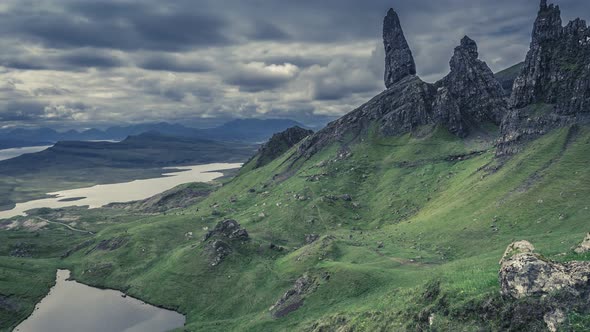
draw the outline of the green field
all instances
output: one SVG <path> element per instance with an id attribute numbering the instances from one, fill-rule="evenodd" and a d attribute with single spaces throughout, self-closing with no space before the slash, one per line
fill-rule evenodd
<path id="1" fill-rule="evenodd" d="M 37 217 L 19 217 L 20 226 L 0 232 L 0 296 L 17 305 L 0 305 L 0 328 L 9 328 L 25 317 L 51 286 L 57 266 L 70 268 L 76 281 L 121 290 L 135 297 L 187 314 L 187 331 L 466 331 L 543 330 L 544 323 L 511 313 L 510 308 L 527 308 L 527 300 L 513 301 L 499 296 L 498 262 L 507 245 L 522 238 L 532 242 L 540 253 L 550 259 L 590 259 L 571 252 L 590 229 L 590 127 L 573 127 L 556 130 L 529 144 L 523 152 L 511 158 L 498 160 L 491 142 L 476 138 L 462 140 L 439 128 L 429 135 L 385 138 L 373 134 L 352 146 L 349 158 L 337 158 L 338 145 L 328 147 L 304 162 L 292 163 L 296 148 L 262 168 L 252 170 L 252 161 L 236 176 L 201 201 L 188 207 L 151 214 L 114 209 L 43 211 L 45 220 L 63 220 L 96 235 L 71 231 L 55 223 L 33 230 Z M 227 218 L 236 219 L 248 232 L 251 240 L 244 244 L 232 243 L 232 253 L 216 266 L 211 266 L 202 237 L 220 221 Z M 315 290 L 303 295 L 303 306 L 281 318 L 274 318 L 268 310 L 304 273 L 318 281 Z M 589 313 L 571 311 L 566 325 L 572 331 L 587 331 Z M 122 241 L 123 245 L 113 250 L 90 250 L 100 241 Z M 15 249 L 25 248 L 32 257 L 9 257 Z M 305 241 L 306 234 L 318 234 L 322 238 L 308 245 Z M 339 196 L 351 194 L 351 201 Z"/>

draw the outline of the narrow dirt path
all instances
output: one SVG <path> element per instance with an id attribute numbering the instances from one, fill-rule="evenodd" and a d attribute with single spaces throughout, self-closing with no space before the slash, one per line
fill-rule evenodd
<path id="1" fill-rule="evenodd" d="M 64 223 L 47 220 L 47 219 L 40 217 L 37 216 L 36 218 L 40 219 L 42 221 L 52 224 L 57 224 L 65 227 L 73 231 L 94 235 L 94 233 L 90 231 L 79 229 L 73 227 Z"/>

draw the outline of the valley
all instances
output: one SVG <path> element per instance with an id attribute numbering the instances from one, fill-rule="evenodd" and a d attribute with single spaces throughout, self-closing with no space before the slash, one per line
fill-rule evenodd
<path id="1" fill-rule="evenodd" d="M 48 149 L 37 153 L 27 154 L 0 162 L 0 210 L 9 210 L 14 208 L 16 204 L 41 199 L 49 199 L 47 194 L 70 189 L 90 187 L 99 184 L 110 184 L 159 177 L 170 171 L 162 170 L 166 167 L 175 167 L 218 162 L 244 162 L 257 150 L 255 145 L 191 139 L 165 136 L 155 133 L 147 133 L 136 136 L 132 136 L 121 142 L 61 142 Z"/>
<path id="2" fill-rule="evenodd" d="M 481 58 L 476 41 L 467 36 L 458 36 L 447 75 L 432 84 L 419 78 L 410 43 L 406 40 L 397 11 L 389 9 L 382 24 L 385 54 L 384 91 L 316 132 L 295 126 L 276 133 L 261 146 L 146 134 L 132 136 L 120 143 L 60 142 L 46 151 L 0 162 L 6 191 L 5 206 L 47 190 L 47 186 L 113 180 L 119 176 L 137 178 L 165 167 L 211 163 L 238 163 L 244 166 L 227 173 L 194 179 L 173 188 L 160 187 L 135 201 L 83 206 L 86 193 L 71 192 L 60 207 L 36 209 L 0 222 L 0 329 L 10 330 L 25 320 L 55 284 L 56 270 L 69 270 L 74 281 L 92 287 L 110 289 L 182 315 L 187 319 L 176 331 L 585 331 L 590 327 L 590 111 L 590 30 L 580 18 L 562 26 L 560 7 L 541 0 L 525 61 L 495 74 Z M 69 171 L 64 179 L 51 175 Z"/>

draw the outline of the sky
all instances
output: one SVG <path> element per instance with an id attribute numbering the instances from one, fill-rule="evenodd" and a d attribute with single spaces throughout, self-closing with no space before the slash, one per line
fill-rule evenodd
<path id="1" fill-rule="evenodd" d="M 242 118 L 290 118 L 306 123 L 338 117 L 356 108 L 384 89 L 383 78 L 384 56 L 382 40 L 382 21 L 390 7 L 398 11 L 406 37 L 414 55 L 419 77 L 432 83 L 446 75 L 453 50 L 463 36 L 468 35 L 478 43 L 481 58 L 496 72 L 523 60 L 528 49 L 532 27 L 539 5 L 539 0 L 168 0 L 1 0 L 0 5 L 0 128 L 35 126 L 70 128 L 102 127 L 115 124 L 163 121 L 197 125 L 221 119 Z M 554 0 L 561 6 L 564 23 L 580 15 L 590 16 L 590 3 L 586 0 Z"/>

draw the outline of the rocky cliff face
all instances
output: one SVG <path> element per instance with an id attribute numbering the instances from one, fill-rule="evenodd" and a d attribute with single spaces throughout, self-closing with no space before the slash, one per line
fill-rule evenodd
<path id="1" fill-rule="evenodd" d="M 300 148 L 301 155 L 308 157 L 325 146 L 337 142 L 345 147 L 367 133 L 370 128 L 375 129 L 383 136 L 392 136 L 408 133 L 424 125 L 441 125 L 459 137 L 465 137 L 489 123 L 500 126 L 501 137 L 497 144 L 497 156 L 518 153 L 522 143 L 558 127 L 590 121 L 590 29 L 583 20 L 577 19 L 562 27 L 559 7 L 548 4 L 543 0 L 533 29 L 531 47 L 523 64 L 513 67 L 513 71 L 520 70 L 511 89 L 502 86 L 485 62 L 478 59 L 478 49 L 475 42 L 465 35 L 450 61 L 450 74 L 434 84 L 424 83 L 416 74 L 416 66 L 396 12 L 390 9 L 384 21 L 385 71 L 385 91 L 357 109 L 330 124 L 302 144 Z M 510 97 L 505 96 L 507 90 L 512 91 Z M 517 75 L 510 73 L 510 82 Z"/>
<path id="2" fill-rule="evenodd" d="M 300 152 L 306 156 L 310 156 L 324 147 L 334 142 L 339 142 L 345 145 L 356 140 L 362 135 L 366 134 L 373 123 L 381 133 L 387 135 L 395 135 L 411 131 L 415 127 L 433 122 L 432 113 L 432 104 L 435 91 L 434 87 L 424 82 L 415 76 L 407 76 L 376 97 L 350 113 L 335 121 L 311 137 L 300 146 Z"/>
<path id="3" fill-rule="evenodd" d="M 451 132 L 461 137 L 468 136 L 470 128 L 475 127 L 479 124 L 487 122 L 499 124 L 507 109 L 507 102 L 505 98 L 503 89 L 486 63 L 478 59 L 478 49 L 475 41 L 466 36 L 461 41 L 460 45 L 456 47 L 450 62 L 451 72 L 444 78 L 435 84 L 437 88 L 436 100 L 434 106 L 434 113 L 438 118 L 438 122 L 446 125 Z"/>
<path id="4" fill-rule="evenodd" d="M 305 138 L 313 134 L 313 131 L 305 129 L 295 126 L 284 131 L 273 135 L 267 143 L 261 146 L 258 152 L 255 167 L 256 168 L 262 167 L 284 153 Z"/>
<path id="5" fill-rule="evenodd" d="M 443 125 L 459 137 L 464 137 L 485 122 L 489 122 L 499 125 L 500 121 L 507 109 L 507 103 L 504 90 L 484 61 L 478 59 L 477 44 L 467 36 L 462 39 L 450 62 L 451 71 L 445 78 L 434 84 L 425 83 L 416 75 L 416 69 L 413 57 L 402 30 L 398 16 L 392 8 L 385 17 L 383 34 L 386 57 L 385 82 L 387 90 L 350 113 L 331 123 L 302 144 L 299 151 L 307 157 L 331 143 L 339 142 L 345 145 L 354 141 L 368 132 L 369 128 L 375 128 L 383 136 L 393 136 L 408 133 L 423 125 Z"/>
<path id="6" fill-rule="evenodd" d="M 522 143 L 541 135 L 554 128 L 587 121 L 590 117 L 590 31 L 584 20 L 578 19 L 571 21 L 563 28 L 559 6 L 549 5 L 543 0 L 533 29 L 531 45 L 521 72 L 514 82 L 510 103 L 512 109 L 502 124 L 502 137 L 498 145 L 498 155 L 508 155 L 518 152 Z"/>
<path id="7" fill-rule="evenodd" d="M 521 108 L 536 103 L 554 104 L 557 112 L 563 114 L 574 114 L 580 112 L 590 112 L 590 30 L 587 26 L 585 21 L 577 19 L 562 27 L 561 15 L 559 6 L 549 5 L 543 0 L 533 29 L 531 46 L 525 61 L 525 65 L 520 75 L 515 80 L 511 103 L 516 108 Z"/>

